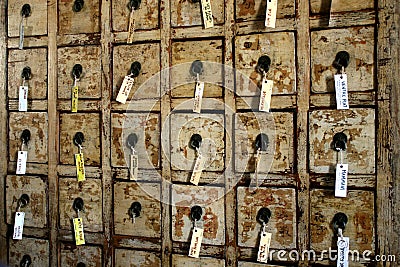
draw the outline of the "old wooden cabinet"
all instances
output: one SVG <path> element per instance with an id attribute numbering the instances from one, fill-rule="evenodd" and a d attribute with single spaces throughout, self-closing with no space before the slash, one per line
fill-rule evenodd
<path id="1" fill-rule="evenodd" d="M 286 266 L 337 266 L 323 251 L 336 246 L 335 214 L 342 212 L 349 218 L 343 235 L 350 237 L 350 250 L 369 251 L 370 259 L 351 262 L 349 266 L 399 266 L 394 262 L 377 262 L 372 260 L 375 255 L 395 255 L 400 259 L 399 233 L 400 172 L 399 153 L 399 116 L 400 82 L 398 78 L 400 49 L 400 3 L 396 0 L 278 0 L 276 28 L 264 27 L 266 0 L 211 0 L 214 27 L 205 29 L 201 1 L 181 0 L 108 0 L 7 0 L 0 3 L 0 191 L 0 255 L 0 262 L 15 267 L 30 261 L 32 266 L 233 266 L 237 267 Z M 351 59 L 344 70 L 348 79 L 350 110 L 336 110 L 334 76 L 337 72 L 333 64 L 339 51 L 347 51 Z M 259 215 L 262 209 L 268 209 L 272 214 L 264 229 L 272 234 L 271 246 L 272 256 L 266 265 L 256 261 L 262 225 Z M 263 74 L 257 66 L 261 56 L 268 56 L 271 62 L 265 77 L 273 82 L 270 113 L 258 111 Z M 336 163 L 349 163 L 347 198 L 334 197 Z M 19 209 L 26 214 L 22 240 L 12 240 L 14 219 L 23 195 L 29 196 L 29 203 Z M 83 222 L 86 244 L 75 245 L 72 220 L 78 216 L 74 203 L 78 198 L 84 202 L 79 214 Z M 204 227 L 204 234 L 199 258 L 187 257 L 194 225 Z M 81 150 L 73 138 L 80 132 L 84 137 L 81 148 L 85 165 L 85 180 L 77 182 L 75 155 Z M 196 82 L 205 82 L 201 113 L 193 113 Z M 117 97 L 127 75 L 135 80 L 124 104 L 118 102 Z M 347 150 L 341 154 L 333 149 L 333 138 L 338 132 L 347 135 Z M 16 175 L 18 153 L 21 149 L 28 151 L 26 175 Z M 198 186 L 190 182 L 193 168 L 200 155 L 205 159 Z M 28 85 L 27 112 L 19 111 L 19 88 Z M 257 162 L 258 137 L 265 134 L 266 147 Z M 74 84 L 79 88 L 77 112 L 71 112 Z M 28 129 L 31 137 L 26 144 L 22 143 L 21 134 Z M 137 174 L 131 164 L 132 153 L 138 156 Z M 302 258 L 303 253 L 311 250 L 321 257 Z M 21 25 L 24 25 L 23 49 L 19 49 Z M 198 206 L 201 213 L 194 222 L 193 206 Z M 24 18 L 22 10 L 29 5 L 30 13 Z M 134 33 L 129 32 L 130 19 L 134 20 Z"/>

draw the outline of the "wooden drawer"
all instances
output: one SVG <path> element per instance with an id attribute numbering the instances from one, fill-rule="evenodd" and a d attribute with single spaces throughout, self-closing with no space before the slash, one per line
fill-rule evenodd
<path id="1" fill-rule="evenodd" d="M 24 36 L 28 36 L 47 35 L 47 0 L 8 0 L 8 37 L 19 37 L 20 33 L 21 11 L 24 4 L 30 4 L 31 12 L 30 16 L 24 19 Z"/>
<path id="2" fill-rule="evenodd" d="M 177 0 L 171 0 L 171 27 L 192 26 L 198 26 L 203 25 L 202 11 L 201 6 L 201 2 L 194 3 L 193 1 Z M 214 25 L 224 23 L 224 0 L 212 0 L 211 3 L 211 8 L 213 16 Z"/>
<path id="3" fill-rule="evenodd" d="M 346 70 L 348 81 L 348 88 L 349 92 L 356 91 L 374 90 L 374 84 L 375 71 L 374 62 L 374 27 L 355 27 L 351 28 L 334 29 L 311 32 L 311 71 L 312 93 L 332 93 L 335 91 L 334 84 L 334 76 L 337 72 L 333 65 L 336 55 L 339 51 L 347 51 L 350 56 L 349 64 Z"/>
<path id="4" fill-rule="evenodd" d="M 278 249 L 295 249 L 297 240 L 296 199 L 295 189 L 285 188 L 269 188 L 259 187 L 253 191 L 246 187 L 240 187 L 237 189 L 238 217 L 238 242 L 239 246 L 259 248 L 259 237 L 263 226 L 257 220 L 258 211 L 262 208 L 268 208 L 271 212 L 271 216 L 267 226 L 267 232 L 272 233 L 271 248 Z"/>
<path id="5" fill-rule="evenodd" d="M 155 267 L 159 266 L 160 267 L 162 266 L 161 262 L 160 255 L 151 252 L 139 251 L 123 249 L 115 249 L 115 267 L 137 266 L 138 267 Z"/>
<path id="6" fill-rule="evenodd" d="M 260 112 L 254 113 L 235 113 L 235 172 L 255 172 L 255 163 L 257 152 L 255 145 L 258 134 L 266 134 L 268 138 L 268 143 L 267 154 L 262 154 L 259 169 L 259 173 L 278 172 L 293 173 L 294 151 L 294 141 L 293 114 L 285 112 L 264 113 Z"/>
<path id="7" fill-rule="evenodd" d="M 29 67 L 31 70 L 31 79 L 25 82 L 29 86 L 28 95 L 28 100 L 47 99 L 47 49 L 43 48 L 37 48 L 39 49 L 11 50 L 8 51 L 8 97 L 14 99 L 18 99 L 19 95 L 19 86 L 21 86 L 23 82 L 21 75 L 25 67 Z"/>
<path id="8" fill-rule="evenodd" d="M 148 43 L 146 44 L 122 45 L 114 47 L 113 52 L 113 99 L 116 99 L 125 76 L 130 74 L 130 69 L 133 62 L 138 61 L 141 65 L 141 69 L 139 75 L 135 79 L 134 83 L 127 100 L 135 99 L 158 98 L 160 97 L 160 77 L 158 76 L 152 77 L 160 71 L 160 45 L 157 43 Z M 145 85 L 142 90 L 138 90 L 144 83 Z"/>
<path id="9" fill-rule="evenodd" d="M 159 168 L 160 140 L 160 135 L 159 114 L 151 113 L 127 113 L 121 114 L 113 113 L 111 117 L 112 131 L 112 136 L 113 144 L 111 148 L 111 158 L 112 166 L 117 167 L 129 167 L 129 159 L 131 152 L 131 148 L 127 145 L 128 136 L 131 134 L 136 134 L 138 138 L 138 141 L 135 147 L 136 152 L 138 156 L 138 161 L 139 168 L 148 169 Z"/>
<path id="10" fill-rule="evenodd" d="M 374 206 L 374 192 L 349 190 L 347 193 L 347 198 L 335 198 L 333 190 L 322 190 L 316 189 L 311 191 L 310 197 L 311 203 L 311 248 L 319 252 L 323 250 L 327 250 L 334 244 L 336 244 L 337 238 L 333 228 L 333 219 L 335 214 L 339 212 L 346 213 L 348 220 L 343 235 L 350 238 L 350 250 L 357 250 L 361 253 L 366 250 L 374 251 L 375 247 Z"/>
<path id="11" fill-rule="evenodd" d="M 74 165 L 74 154 L 79 153 L 79 148 L 74 144 L 73 139 L 77 132 L 82 132 L 84 135 L 84 141 L 82 145 L 82 152 L 84 155 L 84 160 L 85 166 L 100 166 L 100 162 L 101 158 L 100 153 L 100 115 L 96 113 L 79 113 L 75 114 L 63 113 L 60 116 L 60 163 L 65 164 Z"/>
<path id="12" fill-rule="evenodd" d="M 75 1 L 70 1 L 58 0 L 58 30 L 61 35 L 71 34 L 92 33 L 96 33 L 100 31 L 100 0 L 84 1 L 83 8 L 79 11 L 74 11 L 74 5 Z"/>
<path id="13" fill-rule="evenodd" d="M 30 238 L 23 238 L 23 240 L 15 240 L 9 239 L 9 267 L 17 267 L 24 266 L 20 264 L 26 254 L 30 257 L 31 261 L 30 267 L 49 267 L 49 252 L 50 254 L 49 245 L 49 241 L 45 240 Z"/>
<path id="14" fill-rule="evenodd" d="M 224 138 L 224 114 L 203 114 L 200 116 L 193 113 L 173 113 L 170 118 L 171 118 L 171 166 L 173 170 L 182 170 L 191 171 L 196 158 L 196 151 L 188 145 L 193 134 L 199 134 L 202 138 L 202 142 L 200 150 L 206 161 L 204 167 L 204 171 L 222 171 L 224 168 L 224 151 L 225 147 Z"/>
<path id="15" fill-rule="evenodd" d="M 77 198 L 81 198 L 84 204 L 83 211 L 80 212 L 80 216 L 83 220 L 84 232 L 103 232 L 103 222 L 102 215 L 103 217 L 102 202 L 102 184 L 100 179 L 87 179 L 83 182 L 79 182 L 74 178 L 59 178 L 59 203 L 60 229 L 71 230 L 72 228 L 72 219 L 77 218 L 77 213 L 73 207 L 74 201 Z"/>
<path id="16" fill-rule="evenodd" d="M 236 11 L 235 15 L 237 22 L 258 20 L 265 19 L 266 7 L 266 1 L 258 0 L 235 0 Z M 279 25 L 279 20 L 286 18 L 295 18 L 295 0 L 282 0 L 278 1 L 277 12 L 277 25 Z"/>
<path id="17" fill-rule="evenodd" d="M 286 94 L 293 94 L 296 90 L 296 72 L 295 49 L 295 37 L 293 32 L 277 32 L 243 36 L 238 36 L 235 41 L 235 65 L 238 72 L 237 77 L 237 82 L 236 93 L 241 96 L 255 96 L 259 97 L 260 91 L 263 75 L 256 70 L 257 63 L 260 57 L 266 55 L 271 59 L 271 63 L 270 68 L 267 74 L 267 78 L 274 81 L 273 95 Z M 258 87 L 257 89 L 251 82 L 254 82 Z"/>
<path id="18" fill-rule="evenodd" d="M 190 68 L 193 61 L 200 60 L 203 64 L 203 71 L 199 78 L 202 82 L 207 82 L 204 87 L 203 97 L 222 97 L 222 87 L 223 81 L 222 68 L 223 58 L 223 44 L 222 40 L 198 40 L 192 41 L 176 42 L 172 43 L 171 61 L 173 66 L 171 73 L 171 93 L 172 97 L 183 97 L 194 98 L 195 84 L 196 77 L 190 73 Z"/>
<path id="19" fill-rule="evenodd" d="M 15 213 L 18 207 L 18 202 L 23 194 L 27 194 L 29 198 L 29 203 L 24 207 L 20 210 L 25 213 L 24 226 L 29 227 L 46 228 L 48 225 L 48 208 L 47 195 L 48 189 L 47 182 L 44 178 L 33 176 L 21 176 L 9 175 L 6 179 L 6 203 L 7 223 L 13 226 L 14 222 Z"/>
<path id="20" fill-rule="evenodd" d="M 135 30 L 143 30 L 154 29 L 159 28 L 159 1 L 155 0 L 143 0 L 140 5 L 138 9 L 134 11 L 135 26 Z M 128 31 L 128 27 L 131 10 L 129 8 L 129 0 L 124 1 L 118 0 L 112 0 L 112 24 L 114 32 L 124 32 Z"/>
<path id="21" fill-rule="evenodd" d="M 30 131 L 31 136 L 27 146 L 25 145 L 23 149 L 28 152 L 27 163 L 47 163 L 48 159 L 48 151 L 47 147 L 48 139 L 48 115 L 44 112 L 9 112 L 9 153 L 10 161 L 16 161 L 18 152 L 21 148 L 22 142 L 21 138 L 22 132 L 26 129 Z"/>
<path id="22" fill-rule="evenodd" d="M 159 184 L 128 182 L 116 182 L 114 186 L 114 226 L 115 234 L 120 235 L 126 235 L 140 237 L 146 237 L 159 238 L 161 235 L 161 219 L 160 186 Z M 140 216 L 135 218 L 135 222 L 132 222 L 132 219 L 129 214 L 129 210 L 133 202 L 139 202 L 141 206 Z"/>
<path id="23" fill-rule="evenodd" d="M 101 83 L 102 79 L 101 70 L 101 51 L 99 46 L 83 46 L 81 47 L 64 47 L 58 49 L 58 98 L 63 99 L 71 99 L 72 89 L 74 83 L 73 68 L 76 64 L 80 64 L 82 67 L 82 73 L 77 84 L 79 88 L 79 99 L 96 99 L 101 97 Z"/>
<path id="24" fill-rule="evenodd" d="M 338 152 L 333 149 L 333 137 L 336 133 L 343 132 L 347 135 L 347 150 L 343 152 L 344 162 L 349 164 L 349 174 L 371 174 L 375 173 L 375 109 L 363 109 L 359 108 L 347 110 L 317 110 L 310 112 L 309 118 L 310 118 L 309 130 L 310 146 L 310 171 L 317 173 L 335 173 L 336 164 L 338 163 Z"/>
<path id="25" fill-rule="evenodd" d="M 77 265 L 80 263 L 86 264 L 83 266 L 92 267 L 99 267 L 103 266 L 102 263 L 102 251 L 101 247 L 89 246 L 76 246 L 75 244 L 65 243 L 61 243 L 60 247 L 61 261 L 61 267 L 79 266 Z"/>
<path id="26" fill-rule="evenodd" d="M 224 188 L 206 186 L 200 186 L 196 187 L 183 185 L 172 185 L 172 241 L 186 242 L 190 243 L 190 238 L 193 227 L 193 222 L 190 216 L 191 208 L 196 205 L 202 207 L 202 216 L 199 223 L 203 225 L 204 230 L 202 244 L 219 245 L 225 244 L 225 235 Z"/>
<path id="27" fill-rule="evenodd" d="M 174 254 L 172 256 L 172 267 L 180 267 L 184 266 L 197 267 L 224 267 L 225 265 L 225 260 L 221 259 L 211 258 L 207 257 L 195 258 L 191 258 L 187 256 Z"/>
<path id="28" fill-rule="evenodd" d="M 288 266 L 293 267 L 293 265 L 274 265 L 261 263 L 257 263 L 249 262 L 239 261 L 238 263 L 238 267 L 290 267 Z"/>
<path id="29" fill-rule="evenodd" d="M 329 0 L 310 0 L 311 12 L 315 14 L 324 14 L 344 12 L 359 11 L 370 9 L 374 9 L 374 0 L 359 1 L 355 0 L 337 0 L 333 1 Z"/>

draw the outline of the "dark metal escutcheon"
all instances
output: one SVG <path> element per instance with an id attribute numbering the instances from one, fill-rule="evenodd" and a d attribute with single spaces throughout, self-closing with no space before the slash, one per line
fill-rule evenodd
<path id="1" fill-rule="evenodd" d="M 196 205 L 191 208 L 191 211 L 190 216 L 193 221 L 198 221 L 200 220 L 203 213 L 202 208 L 200 206 Z"/>
<path id="2" fill-rule="evenodd" d="M 271 63 L 271 60 L 269 56 L 265 55 L 263 56 L 261 56 L 258 60 L 258 62 L 256 66 L 256 70 L 260 73 L 264 73 L 263 72 L 267 73 L 269 71 Z"/>
<path id="3" fill-rule="evenodd" d="M 339 151 L 345 151 L 347 147 L 347 135 L 342 132 L 338 132 L 340 133 L 336 133 L 333 138 L 333 146 L 334 150 Z"/>
<path id="4" fill-rule="evenodd" d="M 265 151 L 267 150 L 269 142 L 268 136 L 266 134 L 262 133 L 258 135 L 257 136 L 255 142 L 255 146 L 256 150 Z"/>
<path id="5" fill-rule="evenodd" d="M 348 219 L 347 215 L 341 212 L 334 214 L 333 223 L 333 229 L 337 232 L 339 228 L 343 230 L 344 230 L 346 225 L 348 221 Z"/>
<path id="6" fill-rule="evenodd" d="M 190 69 L 190 74 L 193 76 L 197 76 L 198 73 L 200 75 L 203 71 L 203 64 L 200 60 L 196 60 L 192 62 Z"/>
<path id="7" fill-rule="evenodd" d="M 81 211 L 83 210 L 84 206 L 84 202 L 82 198 L 78 197 L 77 199 L 76 197 L 73 203 L 73 208 L 76 212 Z"/>
<path id="8" fill-rule="evenodd" d="M 138 138 L 136 134 L 134 133 L 132 133 L 128 135 L 127 141 L 127 145 L 129 148 L 134 147 L 135 147 L 136 143 L 137 145 L 138 139 Z"/>
<path id="9" fill-rule="evenodd" d="M 258 212 L 256 219 L 259 223 L 264 224 L 264 223 L 266 224 L 268 223 L 271 216 L 272 215 L 270 210 L 268 208 L 262 207 Z"/>
<path id="10" fill-rule="evenodd" d="M 28 4 L 24 4 L 21 9 L 21 16 L 25 18 L 29 17 L 31 14 L 31 6 Z"/>
<path id="11" fill-rule="evenodd" d="M 31 133 L 28 129 L 24 129 L 21 135 L 21 139 L 23 143 L 24 144 L 28 144 L 29 140 L 30 142 L 31 137 Z"/>
<path id="12" fill-rule="evenodd" d="M 84 141 L 84 134 L 81 132 L 77 132 L 74 136 L 73 141 L 76 146 L 81 146 Z"/>
<path id="13" fill-rule="evenodd" d="M 30 80 L 31 78 L 31 68 L 27 66 L 28 67 L 24 67 L 22 71 L 21 76 L 24 80 Z"/>
<path id="14" fill-rule="evenodd" d="M 346 68 L 348 65 L 350 60 L 350 56 L 348 52 L 344 51 L 341 51 L 337 53 L 335 59 L 333 63 L 333 67 L 340 71 L 341 69 L 342 71 L 342 67 Z"/>
<path id="15" fill-rule="evenodd" d="M 137 10 L 139 7 L 141 3 L 141 0 L 130 0 L 128 4 L 128 6 L 129 10 L 133 10 L 131 9 Z"/>
<path id="16" fill-rule="evenodd" d="M 78 79 L 81 77 L 83 70 L 82 65 L 80 64 L 76 64 L 73 66 L 72 73 L 72 77 Z"/>
<path id="17" fill-rule="evenodd" d="M 73 11 L 75 12 L 79 12 L 83 9 L 84 3 L 84 1 L 82 0 L 75 0 L 73 6 Z"/>
<path id="18" fill-rule="evenodd" d="M 198 134 L 193 134 L 191 137 L 189 144 L 190 148 L 194 149 L 195 150 L 200 148 L 202 141 L 202 137 Z"/>
<path id="19" fill-rule="evenodd" d="M 20 263 L 20 267 L 29 267 L 31 265 L 32 261 L 30 256 L 28 255 L 24 255 L 21 260 Z"/>
<path id="20" fill-rule="evenodd" d="M 200 2 L 200 0 L 191 0 L 192 3 L 196 3 Z"/>
<path id="21" fill-rule="evenodd" d="M 19 204 L 20 208 L 22 208 L 28 205 L 30 201 L 30 199 L 28 195 L 26 194 L 22 194 L 18 201 L 18 206 Z"/>
<path id="22" fill-rule="evenodd" d="M 131 218 L 136 218 L 140 216 L 140 211 L 141 213 L 142 208 L 141 204 L 138 202 L 133 202 L 130 207 L 128 211 L 128 213 Z"/>
<path id="23" fill-rule="evenodd" d="M 78 267 L 86 267 L 86 264 L 81 262 L 80 262 L 75 266 Z"/>
<path id="24" fill-rule="evenodd" d="M 141 68 L 141 63 L 137 61 L 136 61 L 132 63 L 130 69 L 130 75 L 134 77 L 137 77 L 139 75 Z"/>

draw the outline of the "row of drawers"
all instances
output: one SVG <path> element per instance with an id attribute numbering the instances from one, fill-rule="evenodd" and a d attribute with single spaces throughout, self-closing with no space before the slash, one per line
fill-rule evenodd
<path id="1" fill-rule="evenodd" d="M 58 26 L 59 33 L 64 35 L 69 34 L 96 33 L 100 32 L 100 0 L 85 2 L 81 11 L 77 12 L 73 11 L 74 1 L 58 1 L 58 13 L 59 17 Z M 25 30 L 25 36 L 47 35 L 47 0 L 12 0 L 8 2 L 8 33 L 9 37 L 14 37 L 19 36 L 19 26 L 21 19 L 21 9 L 24 4 L 29 4 L 32 10 L 31 15 L 27 19 Z M 200 3 L 195 3 L 191 1 L 173 0 L 171 3 L 171 27 L 199 26 L 202 25 L 202 20 Z M 333 13 L 361 11 L 370 10 L 374 10 L 374 1 L 370 0 L 361 2 L 356 0 L 346 1 L 339 1 L 330 10 L 330 2 L 327 0 L 310 0 L 311 13 L 316 14 L 326 14 L 330 11 Z M 143 0 L 138 10 L 134 12 L 136 29 L 156 29 L 160 27 L 159 14 L 160 5 L 158 0 Z M 246 21 L 259 20 L 265 17 L 265 1 L 257 0 L 253 1 L 245 0 L 235 0 L 236 11 L 235 16 L 237 22 Z M 111 4 L 112 29 L 116 32 L 122 32 L 127 31 L 130 13 L 128 6 L 129 1 L 118 1 L 114 0 Z M 283 0 L 278 2 L 277 25 L 279 27 L 283 19 L 295 19 L 295 0 Z M 215 24 L 224 24 L 224 0 L 212 0 L 211 4 Z"/>
<path id="2" fill-rule="evenodd" d="M 240 186 L 235 190 L 237 205 L 237 231 L 238 245 L 242 247 L 257 248 L 259 235 L 262 225 L 256 220 L 260 208 L 267 208 L 273 213 L 267 225 L 267 231 L 272 233 L 271 249 L 297 249 L 297 215 L 299 211 L 296 203 L 297 197 L 295 188 L 260 187 L 253 189 Z M 335 213 L 344 212 L 349 219 L 343 234 L 350 237 L 350 245 L 353 249 L 374 251 L 375 246 L 374 239 L 374 193 L 368 191 L 348 190 L 348 198 L 335 198 L 332 190 L 314 189 L 310 191 L 311 220 L 311 248 L 319 252 L 329 248 L 335 235 L 332 223 Z M 172 240 L 178 242 L 189 242 L 193 224 L 190 207 L 199 206 L 203 209 L 201 220 L 204 230 L 203 244 L 214 245 L 225 245 L 225 191 L 223 187 L 213 186 L 204 186 L 172 185 L 170 204 L 172 235 Z M 161 238 L 161 198 L 160 185 L 155 183 L 127 182 L 115 182 L 113 186 L 113 234 L 123 236 L 155 238 Z M 71 230 L 72 224 L 71 220 L 78 216 L 73 207 L 74 200 L 79 197 L 84 201 L 84 211 L 79 213 L 83 220 L 85 232 L 103 232 L 102 183 L 100 179 L 89 179 L 80 184 L 73 178 L 59 178 L 59 199 L 58 204 L 60 229 Z M 47 228 L 48 224 L 47 182 L 44 178 L 32 176 L 7 176 L 6 186 L 7 223 L 12 224 L 18 201 L 22 194 L 27 194 L 30 200 L 27 206 L 20 210 L 25 212 L 25 227 Z M 129 210 L 133 202 L 139 202 L 141 206 L 140 216 L 133 221 L 129 214 Z"/>

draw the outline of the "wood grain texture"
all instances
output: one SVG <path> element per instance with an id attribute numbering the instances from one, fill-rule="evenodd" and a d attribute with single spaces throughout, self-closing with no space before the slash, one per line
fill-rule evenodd
<path id="1" fill-rule="evenodd" d="M 81 11 L 77 12 L 73 10 L 74 1 L 66 1 L 58 0 L 58 12 L 59 16 L 58 23 L 58 30 L 59 34 L 64 35 L 70 34 L 91 33 L 96 33 L 100 31 L 100 0 L 88 1 L 84 1 L 83 7 Z"/>
<path id="2" fill-rule="evenodd" d="M 188 266 L 199 267 L 221 267 L 225 266 L 225 260 L 206 257 L 201 257 L 197 259 L 191 258 L 181 255 L 173 254 L 172 257 L 172 267 Z"/>
<path id="3" fill-rule="evenodd" d="M 29 255 L 32 261 L 31 266 L 49 266 L 49 241 L 40 239 L 28 238 L 24 238 L 24 241 L 18 240 L 10 240 L 9 261 L 9 267 L 19 267 L 22 259 L 24 255 Z"/>
<path id="4" fill-rule="evenodd" d="M 115 252 L 115 266 L 118 267 L 124 267 L 128 266 L 137 267 L 161 267 L 161 262 L 160 257 L 158 254 L 149 252 L 130 250 L 124 249 L 116 249 Z"/>
<path id="5" fill-rule="evenodd" d="M 360 10 L 371 9 L 375 8 L 374 7 L 374 0 L 361 1 L 353 0 L 331 0 L 333 1 L 327 0 L 310 0 L 311 12 L 311 13 L 315 14 L 316 13 L 322 13 L 324 14 L 329 13 L 348 12 L 352 12 Z"/>
<path id="6" fill-rule="evenodd" d="M 78 263 L 82 263 L 89 267 L 99 267 L 103 266 L 102 263 L 102 252 L 100 247 L 90 246 L 77 246 L 74 244 L 64 243 L 60 243 L 60 254 L 61 262 L 60 266 L 63 267 L 73 266 L 77 266 Z"/>

